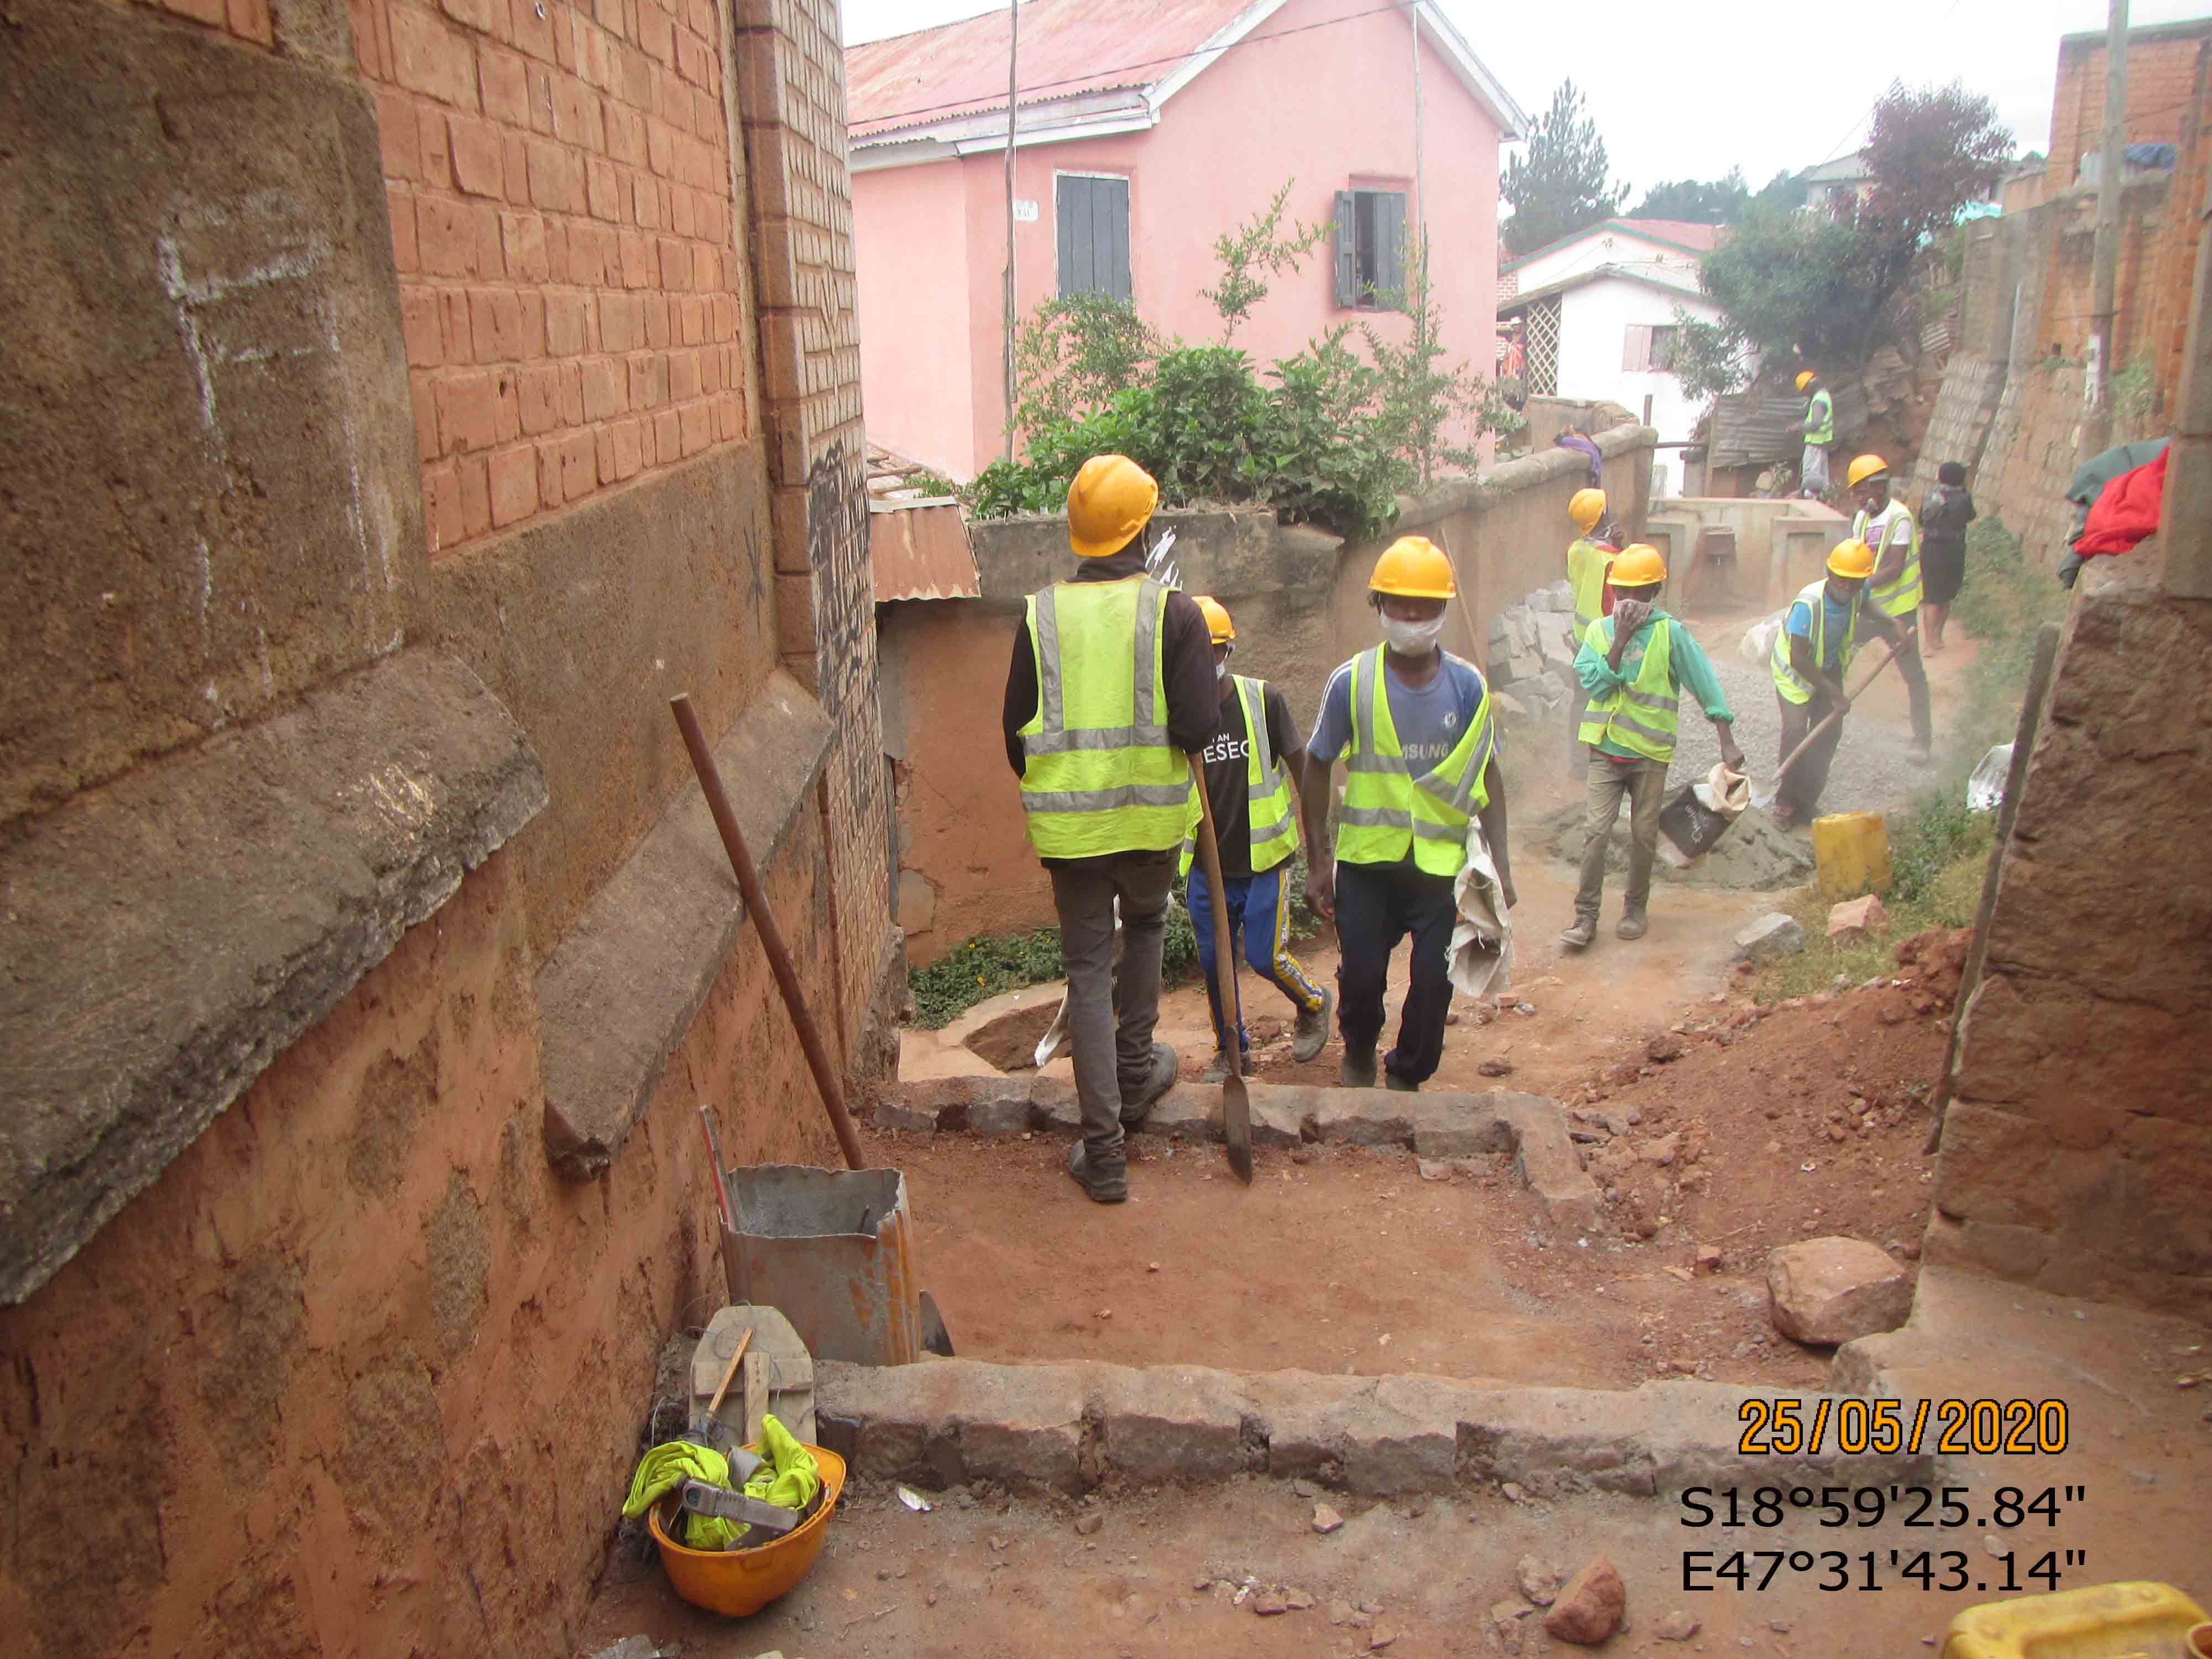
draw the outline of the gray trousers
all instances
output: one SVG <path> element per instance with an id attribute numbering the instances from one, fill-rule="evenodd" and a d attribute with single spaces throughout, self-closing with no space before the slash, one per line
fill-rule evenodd
<path id="1" fill-rule="evenodd" d="M 1049 866 L 1068 986 L 1069 1029 L 1088 1164 L 1095 1171 L 1119 1166 L 1123 1156 L 1120 1112 L 1123 1097 L 1137 1094 L 1150 1074 L 1153 1036 L 1158 1019 L 1163 936 L 1177 854 L 1172 851 L 1131 852 Z M 1113 957 L 1115 902 L 1119 897 L 1123 949 L 1118 966 Z"/>
<path id="2" fill-rule="evenodd" d="M 1624 908 L 1626 912 L 1643 913 L 1648 905 L 1668 771 L 1666 763 L 1646 759 L 1621 764 L 1593 753 L 1587 773 L 1585 826 L 1587 839 L 1582 857 L 1576 905 L 1577 917 L 1595 919 L 1601 906 L 1608 839 L 1625 795 L 1632 808 L 1630 865 Z"/>

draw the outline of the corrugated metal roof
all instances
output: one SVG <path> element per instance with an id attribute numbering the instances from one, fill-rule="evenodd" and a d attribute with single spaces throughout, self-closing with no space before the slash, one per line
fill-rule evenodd
<path id="1" fill-rule="evenodd" d="M 870 547 L 875 600 L 980 597 L 980 580 L 962 510 L 955 498 L 935 493 L 921 480 L 935 477 L 930 469 L 878 445 L 868 448 Z"/>
<path id="2" fill-rule="evenodd" d="M 1707 427 L 1708 463 L 1715 468 L 1800 459 L 1803 447 L 1803 437 L 1787 429 L 1804 418 L 1807 398 L 1790 389 L 1772 390 L 1761 387 L 1717 399 Z M 1832 386 L 1838 439 L 1864 430 L 1867 420 L 1867 398 L 1857 383 Z M 1836 477 L 1840 477 L 1840 462 L 1835 462 Z"/>
<path id="3" fill-rule="evenodd" d="M 1599 222 L 1510 260 L 1501 270 L 1509 274 L 1533 261 L 1583 240 L 1602 236 L 1624 234 L 1690 252 L 1703 253 L 1717 246 L 1725 228 L 1689 222 L 1651 219 L 1626 219 L 1615 217 Z"/>

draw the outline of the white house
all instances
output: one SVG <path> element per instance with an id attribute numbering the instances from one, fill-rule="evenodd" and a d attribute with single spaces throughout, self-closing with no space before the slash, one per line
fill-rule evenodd
<path id="1" fill-rule="evenodd" d="M 1657 428 L 1662 443 L 1686 442 L 1702 410 L 1702 401 L 1686 397 L 1669 368 L 1679 311 L 1699 321 L 1717 321 L 1721 311 L 1698 286 L 1702 257 L 1715 246 L 1720 228 L 1681 221 L 1609 219 L 1504 265 L 1500 278 L 1517 291 L 1498 301 L 1499 322 L 1522 324 L 1523 380 L 1529 394 L 1616 402 Z"/>

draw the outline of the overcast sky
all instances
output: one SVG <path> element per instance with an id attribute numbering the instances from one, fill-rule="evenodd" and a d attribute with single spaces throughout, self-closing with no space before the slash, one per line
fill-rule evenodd
<path id="1" fill-rule="evenodd" d="M 1707 0 L 1663 9 L 1643 0 L 1601 0 L 1512 7 L 1444 0 L 1442 7 L 1533 121 L 1565 77 L 1584 90 L 1617 174 L 1638 191 L 1660 179 L 1716 178 L 1738 165 L 1755 188 L 1782 169 L 1797 170 L 1858 146 L 1869 106 L 1895 78 L 1915 87 L 1957 80 L 1992 99 L 2021 150 L 2045 150 L 2059 36 L 2106 27 L 2106 7 L 2096 0 L 1861 0 L 1853 7 L 1802 13 L 1770 0 Z M 1004 8 L 1000 0 L 842 0 L 848 44 Z M 2137 26 L 2212 14 L 2212 0 L 2135 0 L 2130 16 Z M 1375 0 L 1327 0 L 1346 14 L 1370 9 Z"/>

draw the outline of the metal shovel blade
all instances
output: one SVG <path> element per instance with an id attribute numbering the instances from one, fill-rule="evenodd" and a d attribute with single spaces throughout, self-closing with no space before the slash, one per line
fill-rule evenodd
<path id="1" fill-rule="evenodd" d="M 1250 1104 L 1245 1080 L 1239 1072 L 1232 1071 L 1225 1076 L 1222 1084 L 1225 1140 L 1229 1164 L 1240 1182 L 1248 1185 L 1253 1181 L 1254 1167 L 1252 1149 Z"/>

